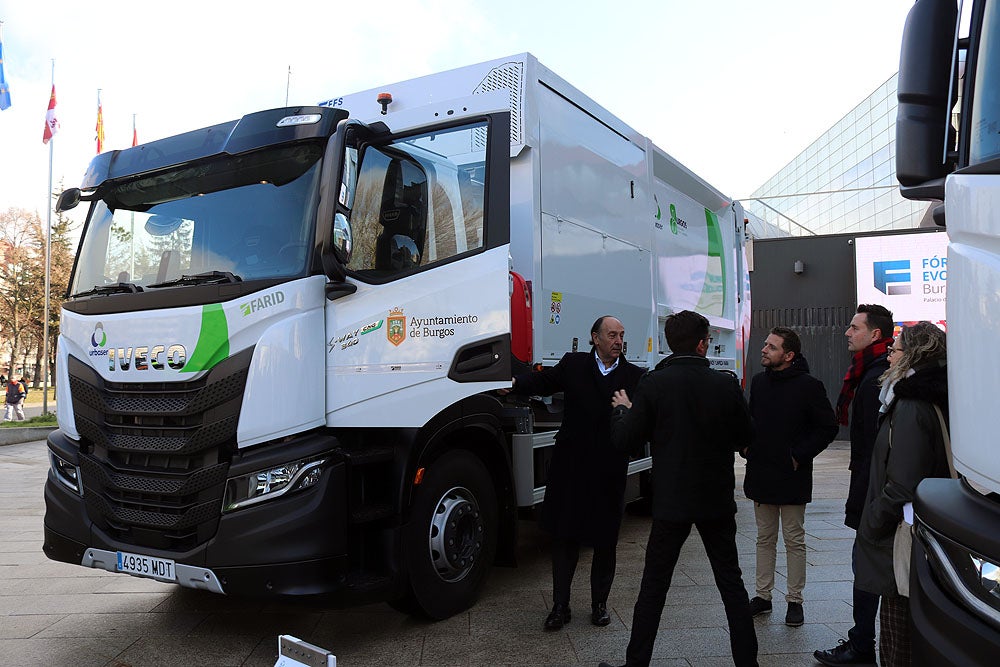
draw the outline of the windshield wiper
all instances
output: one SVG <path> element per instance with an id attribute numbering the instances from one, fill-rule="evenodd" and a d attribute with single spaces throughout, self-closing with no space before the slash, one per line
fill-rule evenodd
<path id="1" fill-rule="evenodd" d="M 95 286 L 91 289 L 83 292 L 72 294 L 70 298 L 98 295 L 107 295 L 121 293 L 132 293 L 143 292 L 142 286 L 128 282 L 119 282 L 119 283 L 101 286 Z"/>
<path id="2" fill-rule="evenodd" d="M 217 283 L 234 283 L 241 282 L 243 278 L 228 271 L 212 271 L 209 272 L 191 275 L 183 275 L 179 278 L 161 283 L 151 284 L 146 287 L 151 288 L 158 288 L 170 286 L 206 284 Z"/>

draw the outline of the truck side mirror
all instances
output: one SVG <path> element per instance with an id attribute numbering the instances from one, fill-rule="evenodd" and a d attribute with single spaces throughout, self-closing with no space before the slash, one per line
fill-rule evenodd
<path id="1" fill-rule="evenodd" d="M 944 199 L 944 179 L 954 168 L 950 154 L 953 144 L 950 117 L 953 102 L 950 90 L 955 26 L 957 22 L 957 4 L 952 0 L 917 0 L 907 16 L 902 44 L 897 92 L 898 106 L 896 129 L 896 171 L 902 195 L 910 199 Z"/>
<path id="2" fill-rule="evenodd" d="M 55 208 L 56 212 L 62 212 L 70 210 L 74 208 L 80 203 L 82 194 L 80 188 L 71 188 L 64 191 L 58 196 Z"/>

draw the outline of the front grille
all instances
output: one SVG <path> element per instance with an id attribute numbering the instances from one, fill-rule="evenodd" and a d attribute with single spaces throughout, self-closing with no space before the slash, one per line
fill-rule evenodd
<path id="1" fill-rule="evenodd" d="M 187 551 L 210 539 L 217 530 L 230 461 L 236 450 L 236 430 L 252 349 L 230 357 L 197 380 L 177 383 L 110 383 L 79 359 L 69 358 L 68 369 L 76 425 L 81 438 L 81 477 L 89 515 L 98 527 L 116 539 L 138 546 L 175 551 Z"/>

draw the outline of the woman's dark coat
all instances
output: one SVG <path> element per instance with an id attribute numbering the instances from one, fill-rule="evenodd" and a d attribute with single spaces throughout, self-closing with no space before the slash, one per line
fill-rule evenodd
<path id="1" fill-rule="evenodd" d="M 749 406 L 753 424 L 753 438 L 746 454 L 747 462 L 744 491 L 748 498 L 762 504 L 779 505 L 800 505 L 811 502 L 813 460 L 836 437 L 839 426 L 822 382 L 809 374 L 809 367 L 805 357 L 797 355 L 789 367 L 778 371 L 769 368 L 752 377 Z M 798 465 L 797 470 L 793 464 L 793 456 Z"/>
<path id="2" fill-rule="evenodd" d="M 938 405 L 948 420 L 946 366 L 934 364 L 916 369 L 915 374 L 900 380 L 895 386 L 895 398 L 881 422 L 872 457 L 869 488 L 857 535 L 856 587 L 874 594 L 898 596 L 893 569 L 892 547 L 896 528 L 903 516 L 903 506 L 913 500 L 915 489 L 921 480 L 928 477 L 950 478 L 950 470 L 938 417 L 932 405 Z"/>
<path id="3" fill-rule="evenodd" d="M 553 367 L 516 377 L 514 391 L 519 394 L 548 395 L 561 391 L 564 395 L 564 413 L 562 423 L 556 436 L 554 450 L 548 473 L 544 503 L 541 513 L 542 526 L 552 534 L 591 546 L 616 543 L 623 512 L 628 456 L 612 448 L 610 442 L 611 399 L 614 392 L 623 389 L 631 396 L 644 370 L 619 357 L 618 367 L 607 376 L 601 375 L 593 352 L 568 353 Z"/>

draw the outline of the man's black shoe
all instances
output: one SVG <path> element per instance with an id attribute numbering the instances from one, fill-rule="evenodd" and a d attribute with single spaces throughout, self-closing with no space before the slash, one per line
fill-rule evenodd
<path id="1" fill-rule="evenodd" d="M 785 620 L 785 625 L 792 627 L 798 627 L 804 624 L 804 615 L 802 603 L 789 602 L 788 605 Z"/>
<path id="2" fill-rule="evenodd" d="M 750 600 L 749 605 L 751 613 L 754 616 L 765 613 L 768 613 L 772 611 L 773 606 L 771 601 L 755 596 Z"/>
<path id="3" fill-rule="evenodd" d="M 593 605 L 592 610 L 591 623 L 596 626 L 607 626 L 610 622 L 610 617 L 606 607 L 606 603 L 601 602 Z"/>
<path id="4" fill-rule="evenodd" d="M 570 622 L 571 618 L 571 613 L 570 609 L 567 605 L 556 603 L 553 607 L 546 619 L 544 625 L 545 630 L 550 631 L 560 630 L 566 624 Z"/>
<path id="5" fill-rule="evenodd" d="M 605 662 L 600 662 L 598 665 L 598 667 L 615 667 L 609 663 Z M 621 667 L 625 667 L 624 665 Z"/>
<path id="6" fill-rule="evenodd" d="M 857 651 L 849 641 L 841 640 L 840 644 L 836 647 L 828 650 L 818 650 L 814 652 L 814 658 L 819 662 L 825 665 L 835 666 L 846 665 L 876 665 L 875 649 L 866 652 Z"/>

